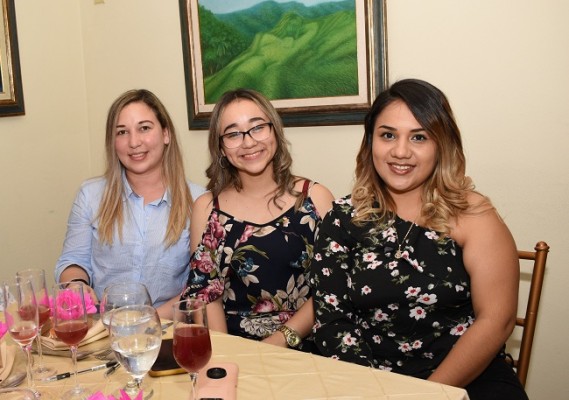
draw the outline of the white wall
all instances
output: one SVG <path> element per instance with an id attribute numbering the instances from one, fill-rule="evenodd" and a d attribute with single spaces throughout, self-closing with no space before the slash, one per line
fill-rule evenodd
<path id="1" fill-rule="evenodd" d="M 464 136 L 469 172 L 480 190 L 491 197 L 508 223 L 520 247 L 531 248 L 537 240 L 545 240 L 552 246 L 527 389 L 531 399 L 564 399 L 569 366 L 564 337 L 568 329 L 565 283 L 569 282 L 568 249 L 563 240 L 569 223 L 566 207 L 569 197 L 569 179 L 564 161 L 568 144 L 569 40 L 569 3 L 561 0 L 519 1 L 387 0 L 389 81 L 407 77 L 421 77 L 440 87 L 450 99 Z M 0 206 L 0 279 L 21 268 L 35 266 L 51 269 L 60 251 L 68 212 L 80 181 L 102 172 L 105 112 L 114 98 L 128 88 L 145 87 L 160 95 L 176 122 L 185 155 L 187 174 L 193 180 L 205 184 L 204 169 L 207 164 L 205 131 L 188 131 L 179 20 L 178 0 L 111 0 L 95 5 L 93 0 L 55 0 L 35 2 L 16 0 L 20 52 L 27 114 L 22 117 L 0 118 L 0 181 L 3 187 Z M 297 172 L 327 185 L 338 196 L 349 192 L 362 126 L 287 128 Z"/>
<path id="2" fill-rule="evenodd" d="M 0 196 L 0 280 L 20 268 L 42 267 L 50 271 L 61 249 L 61 241 L 66 229 L 65 223 L 74 194 L 80 182 L 91 173 L 89 162 L 91 152 L 88 146 L 89 134 L 87 120 L 87 111 L 79 3 L 66 1 L 34 2 L 15 0 L 16 14 L 26 116 L 0 118 L 0 179 L 2 190 Z"/>

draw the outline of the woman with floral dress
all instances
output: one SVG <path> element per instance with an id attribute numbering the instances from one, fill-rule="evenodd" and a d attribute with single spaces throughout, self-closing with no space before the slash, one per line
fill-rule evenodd
<path id="1" fill-rule="evenodd" d="M 314 317 L 309 287 L 305 275 L 321 216 L 331 208 L 333 197 L 328 189 L 307 179 L 291 174 L 292 161 L 284 135 L 282 121 L 271 103 L 260 94 L 251 90 L 241 89 L 224 94 L 212 112 L 209 136 L 209 148 L 212 161 L 206 172 L 210 180 L 207 186 L 208 192 L 195 201 L 192 215 L 191 268 L 186 289 L 182 297 L 197 297 L 208 301 L 209 328 L 282 346 L 303 347 L 302 339 L 311 332 Z"/>
<path id="2" fill-rule="evenodd" d="M 515 243 L 508 229 L 488 199 L 475 191 L 471 180 L 465 176 L 465 162 L 460 133 L 445 95 L 427 82 L 409 79 L 397 82 L 378 96 L 365 119 L 365 134 L 357 157 L 356 178 L 351 195 L 337 200 L 322 222 L 309 271 L 316 319 L 314 337 L 317 348 L 325 356 L 451 385 L 465 387 L 471 399 L 527 399 L 526 395 L 513 370 L 504 360 L 503 347 L 514 327 L 517 304 L 519 269 Z"/>

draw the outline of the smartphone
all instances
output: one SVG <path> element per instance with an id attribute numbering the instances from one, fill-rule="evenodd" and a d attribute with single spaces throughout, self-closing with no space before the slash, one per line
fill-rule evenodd
<path id="1" fill-rule="evenodd" d="M 155 377 L 179 374 L 187 373 L 184 369 L 179 366 L 175 359 L 173 355 L 173 339 L 163 339 L 161 345 L 159 353 L 157 358 L 155 362 L 148 373 L 151 376 Z"/>
<path id="2" fill-rule="evenodd" d="M 238 364 L 227 362 L 212 362 L 200 371 L 197 381 L 197 392 L 199 400 L 236 400 L 237 396 L 238 368 Z"/>

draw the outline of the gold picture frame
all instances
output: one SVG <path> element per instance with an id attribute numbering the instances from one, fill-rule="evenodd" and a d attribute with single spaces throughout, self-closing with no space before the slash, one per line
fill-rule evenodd
<path id="1" fill-rule="evenodd" d="M 309 57 L 312 52 L 320 55 L 307 70 L 312 71 L 302 83 L 317 91 L 323 86 L 336 84 L 333 77 L 321 75 L 321 71 L 335 68 L 336 62 L 325 57 L 337 48 L 338 38 L 332 23 L 340 19 L 334 10 L 335 2 L 321 3 L 307 7 L 313 3 L 309 1 L 305 5 L 303 1 L 287 2 L 287 7 L 299 8 L 274 11 L 281 3 L 258 0 L 255 8 L 230 12 L 240 1 L 216 2 L 209 0 L 179 0 L 187 99 L 188 123 L 190 129 L 204 129 L 208 127 L 211 112 L 221 89 L 228 90 L 243 87 L 253 88 L 267 95 L 283 119 L 286 126 L 304 126 L 362 124 L 364 116 L 379 92 L 387 87 L 387 62 L 386 7 L 385 0 L 353 0 L 353 11 L 342 10 L 341 18 L 353 18 L 352 25 L 344 23 L 339 29 L 347 28 L 354 30 L 340 34 L 349 37 L 352 54 L 350 62 L 353 69 L 344 68 L 338 82 L 350 81 L 353 92 L 347 95 L 325 95 L 281 97 L 271 95 L 269 86 L 279 85 L 290 91 L 295 87 L 296 73 L 301 74 L 306 70 L 288 53 L 283 55 L 285 45 L 294 46 L 305 42 L 309 45 L 297 53 L 302 57 Z M 247 20 L 251 21 L 250 26 L 260 22 L 266 25 L 260 28 L 255 26 L 241 53 L 233 56 L 220 55 L 217 59 L 208 55 L 213 51 L 206 46 L 215 39 L 216 51 L 233 51 L 237 46 L 233 35 L 223 31 L 228 25 L 227 32 L 236 32 Z M 208 75 L 211 70 L 208 63 L 217 63 L 220 59 L 226 64 Z M 331 12 L 332 18 L 310 16 L 320 12 Z M 322 10 L 304 10 L 321 6 Z M 205 7 L 204 3 L 212 9 L 217 9 L 216 13 Z M 260 67 L 253 72 L 253 63 Z M 326 52 L 314 46 L 326 47 Z M 318 40 L 310 42 L 314 35 Z M 293 23 L 301 24 L 292 28 Z M 284 30 L 288 32 L 277 36 Z"/>

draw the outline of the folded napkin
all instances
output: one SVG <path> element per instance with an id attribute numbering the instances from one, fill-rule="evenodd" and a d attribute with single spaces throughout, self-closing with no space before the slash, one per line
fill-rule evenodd
<path id="1" fill-rule="evenodd" d="M 79 347 L 96 341 L 104 338 L 108 336 L 108 331 L 103 324 L 101 319 L 99 319 L 94 322 L 92 326 L 88 331 L 84 339 L 79 343 Z M 50 332 L 47 336 L 41 336 L 41 341 L 43 345 L 50 349 L 55 350 L 65 350 L 69 348 L 69 346 L 57 338 L 58 337 Z"/>
<path id="2" fill-rule="evenodd" d="M 0 382 L 8 377 L 12 369 L 16 356 L 16 351 L 19 350 L 16 346 L 8 346 L 5 340 L 0 343 L 0 363 L 1 361 L 0 370 Z"/>

